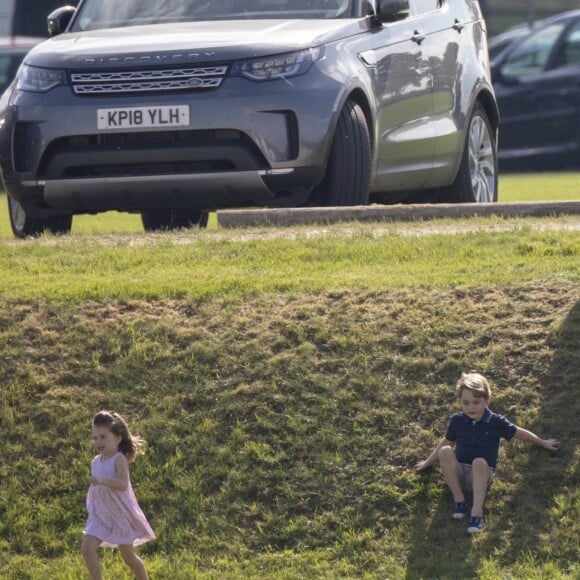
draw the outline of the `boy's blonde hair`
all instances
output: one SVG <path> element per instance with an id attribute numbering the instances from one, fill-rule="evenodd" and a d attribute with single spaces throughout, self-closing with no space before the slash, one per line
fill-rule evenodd
<path id="1" fill-rule="evenodd" d="M 462 374 L 456 385 L 456 393 L 459 398 L 461 398 L 464 389 L 469 390 L 476 398 L 483 398 L 488 401 L 491 400 L 491 389 L 488 380 L 482 375 L 474 371 L 470 371 L 470 372 Z"/>

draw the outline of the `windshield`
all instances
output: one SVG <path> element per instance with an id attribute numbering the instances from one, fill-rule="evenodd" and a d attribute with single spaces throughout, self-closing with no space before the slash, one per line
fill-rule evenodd
<path id="1" fill-rule="evenodd" d="M 327 19 L 352 17 L 354 0 L 122 0 L 85 0 L 79 8 L 72 31 L 92 30 L 136 25 L 209 20 L 274 19 Z"/>

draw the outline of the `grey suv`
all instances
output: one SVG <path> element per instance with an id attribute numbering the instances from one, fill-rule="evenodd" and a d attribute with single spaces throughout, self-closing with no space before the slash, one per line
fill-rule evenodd
<path id="1" fill-rule="evenodd" d="M 146 230 L 205 225 L 209 209 L 249 206 L 355 205 L 413 199 L 450 202 L 494 202 L 497 198 L 497 141 L 498 113 L 490 79 L 485 24 L 476 0 L 122 0 L 81 0 L 77 8 L 63 7 L 48 16 L 50 38 L 33 49 L 24 60 L 15 82 L 0 100 L 0 162 L 14 235 L 70 231 L 73 215 L 114 210 L 140 213 Z"/>

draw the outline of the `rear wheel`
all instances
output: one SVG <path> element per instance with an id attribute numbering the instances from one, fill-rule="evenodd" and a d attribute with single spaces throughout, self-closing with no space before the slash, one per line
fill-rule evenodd
<path id="1" fill-rule="evenodd" d="M 206 228 L 209 215 L 207 211 L 183 212 L 179 212 L 176 210 L 165 210 L 163 211 L 154 211 L 142 212 L 141 216 L 143 225 L 145 231 L 167 231 L 184 228 Z"/>
<path id="2" fill-rule="evenodd" d="M 471 118 L 461 164 L 455 180 L 452 186 L 441 191 L 439 201 L 449 203 L 489 203 L 497 201 L 498 195 L 498 170 L 497 145 L 493 130 L 489 121 L 487 114 L 481 105 L 477 105 Z"/>
<path id="3" fill-rule="evenodd" d="M 55 234 L 66 234 L 70 233 L 72 225 L 72 215 L 60 215 L 41 218 L 31 216 L 21 204 L 15 200 L 8 194 L 8 208 L 11 227 L 14 235 L 19 238 L 35 236 L 48 232 Z"/>
<path id="4" fill-rule="evenodd" d="M 371 149 L 368 125 L 362 108 L 353 101 L 348 101 L 341 112 L 333 139 L 325 177 L 321 184 L 314 191 L 312 203 L 323 206 L 365 205 L 369 203 L 369 193 L 371 158 Z"/>

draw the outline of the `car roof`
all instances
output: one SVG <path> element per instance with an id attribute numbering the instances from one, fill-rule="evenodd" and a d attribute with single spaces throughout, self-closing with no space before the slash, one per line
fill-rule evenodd
<path id="1" fill-rule="evenodd" d="M 547 25 L 562 21 L 580 18 L 580 9 L 575 9 L 558 13 L 550 16 L 543 19 L 534 21 L 531 27 L 527 22 L 518 24 L 508 28 L 501 33 L 490 38 L 488 44 L 491 53 L 495 53 L 491 63 L 493 67 L 508 48 L 516 41 Z"/>
<path id="2" fill-rule="evenodd" d="M 526 34 L 531 31 L 548 24 L 562 20 L 572 19 L 576 17 L 580 17 L 580 9 L 574 9 L 552 15 L 543 19 L 534 21 L 531 27 L 529 22 L 525 22 L 517 24 L 506 29 L 502 32 L 490 38 L 490 43 L 500 42 L 505 39 L 518 38 Z"/>

